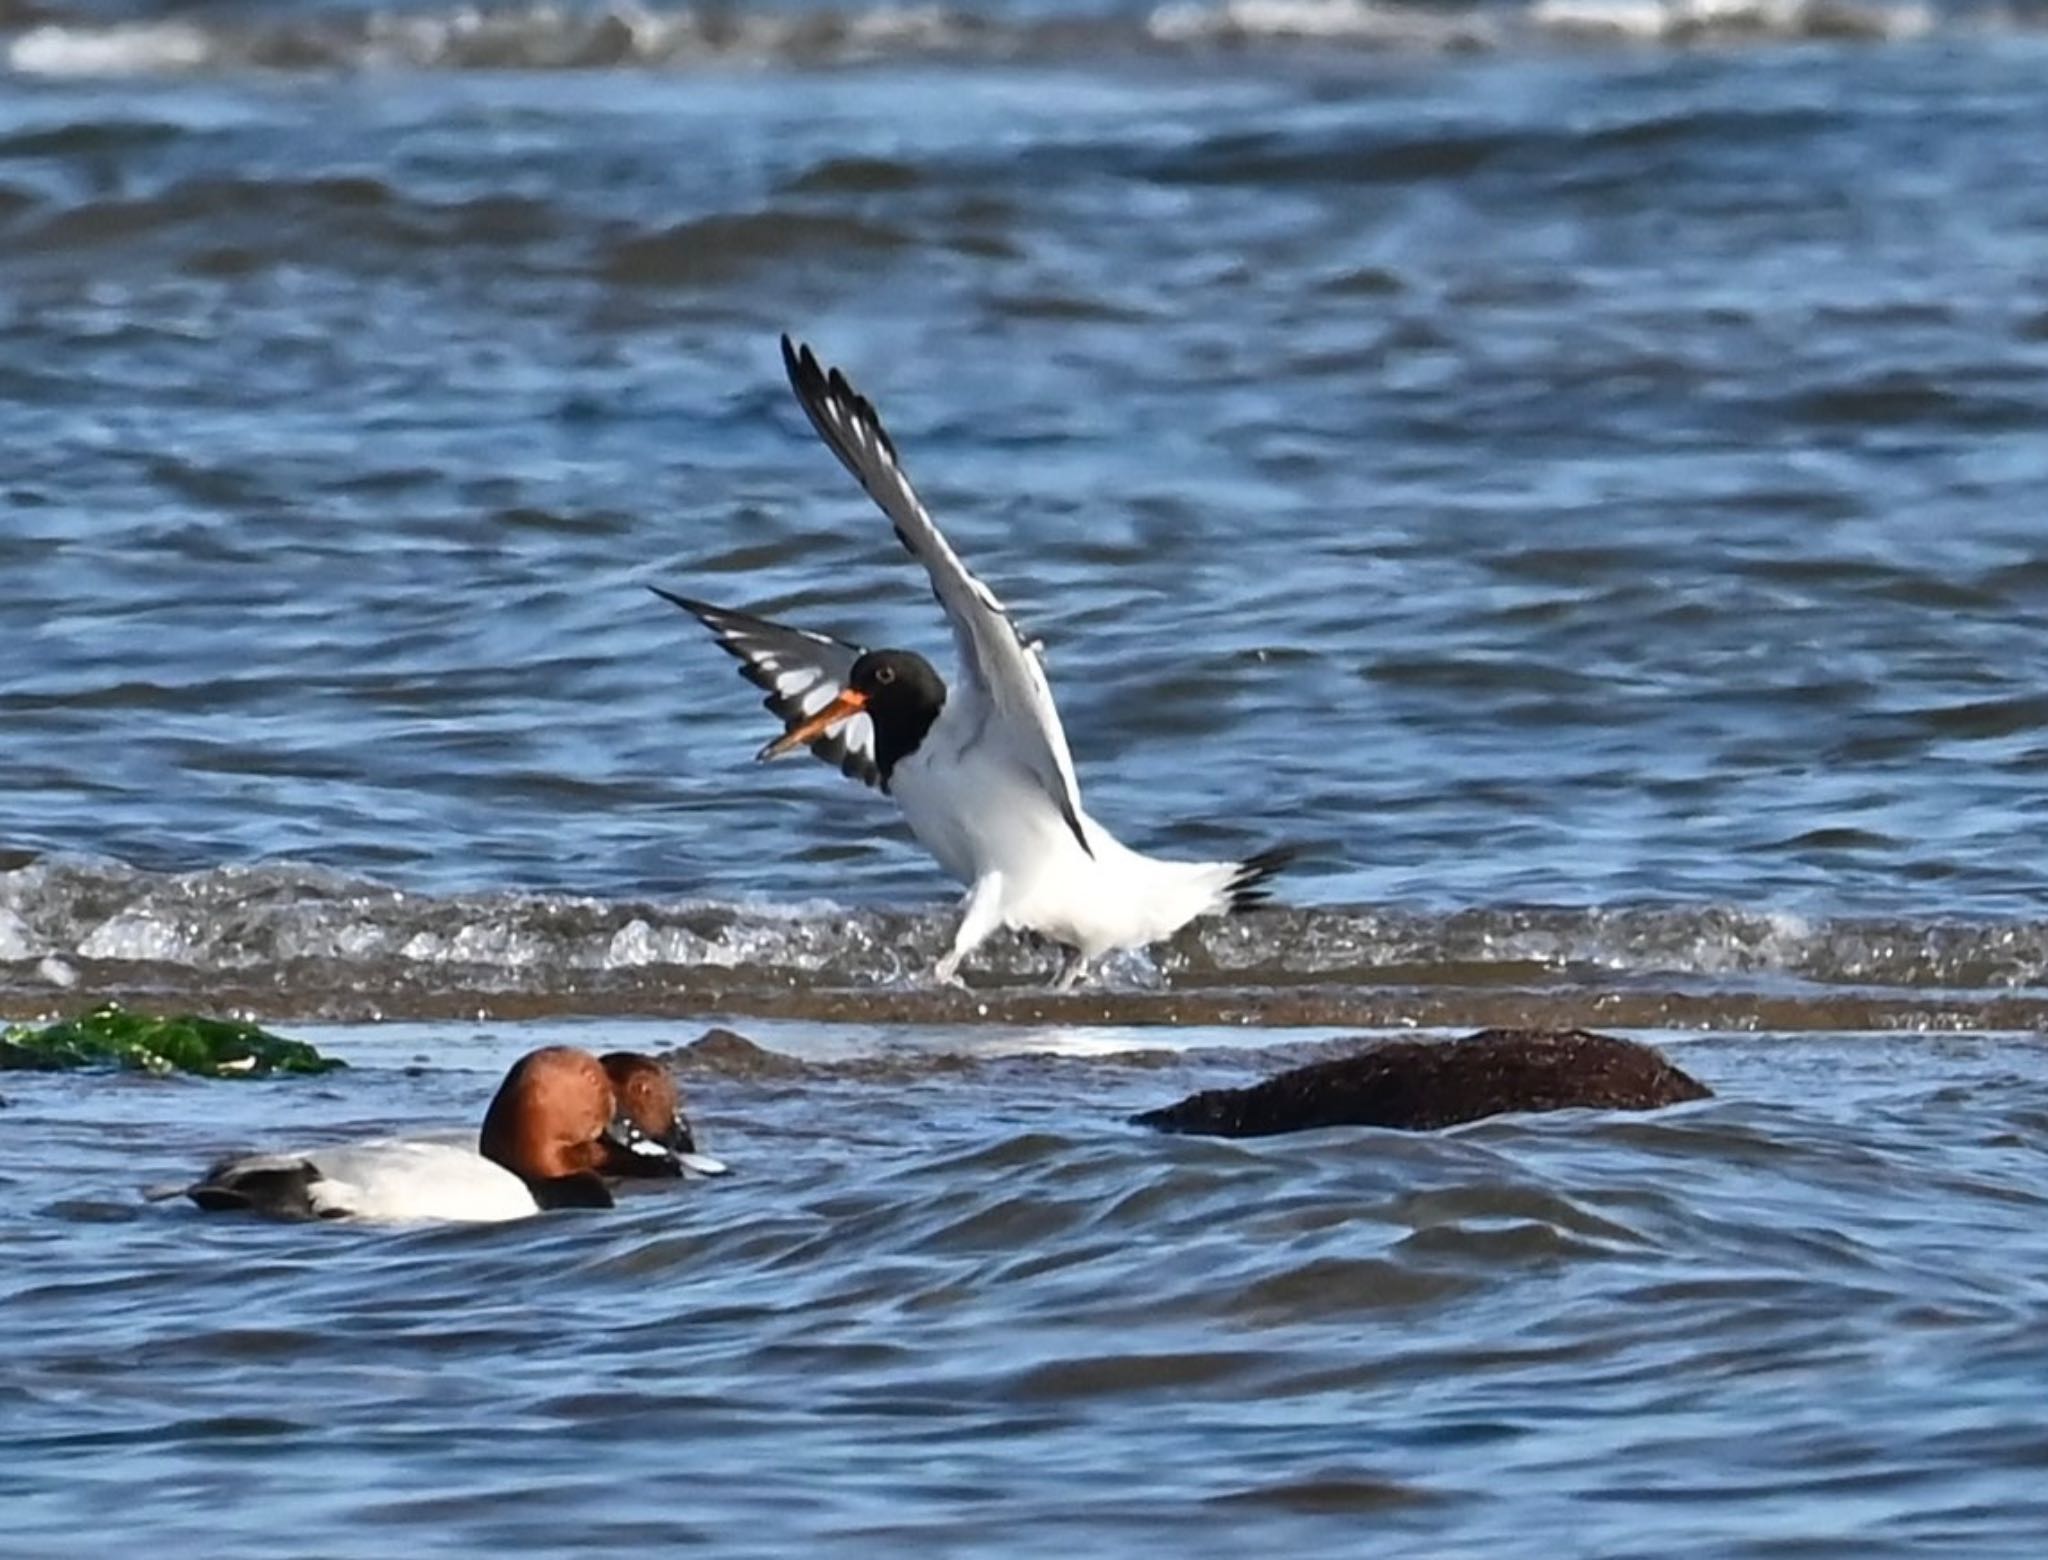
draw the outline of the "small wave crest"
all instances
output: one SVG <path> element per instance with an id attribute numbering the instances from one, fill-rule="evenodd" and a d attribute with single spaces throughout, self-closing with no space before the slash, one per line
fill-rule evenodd
<path id="1" fill-rule="evenodd" d="M 905 911 L 813 903 L 786 905 L 505 892 L 429 897 L 305 865 L 257 865 L 169 875 L 79 858 L 39 858 L 0 874 L 0 998 L 17 1010 L 42 1011 L 57 993 L 246 1002 L 263 1011 L 434 1014 L 487 1002 L 506 1011 L 745 1011 L 850 1016 L 1025 1019 L 1072 1015 L 1043 994 L 1057 955 L 1022 937 L 999 937 L 977 961 L 975 992 L 931 986 L 927 973 L 950 936 L 950 908 Z M 1835 1027 L 1857 1026 L 1839 1003 L 1854 1000 L 1899 1001 L 1915 1012 L 1962 995 L 2039 1003 L 2048 989 L 2048 923 L 1815 919 L 1721 906 L 1507 907 L 1436 913 L 1361 905 L 1269 910 L 1197 924 L 1167 946 L 1111 961 L 1099 990 L 1138 1022 L 1669 1022 L 1782 1027 L 1788 1004 L 1825 1001 Z M 1648 992 L 1660 993 L 1656 1010 L 1629 1006 Z"/>
<path id="2" fill-rule="evenodd" d="M 1863 4 L 1854 0 L 1535 0 L 1530 21 L 1539 32 L 1560 39 L 1672 44 L 1757 39 L 1822 39 L 1888 41 L 1920 37 L 1935 28 L 1935 13 L 1924 4 Z"/>
<path id="3" fill-rule="evenodd" d="M 883 59 L 939 56 L 975 59 L 1068 58 L 1234 46 L 1299 44 L 1411 53 L 1449 53 L 1571 42 L 1686 43 L 1809 38 L 1881 41 L 1923 35 L 1942 15 L 1915 0 L 1535 0 L 1529 5 L 1440 6 L 1391 0 L 1169 0 L 1135 16 L 1009 16 L 942 4 L 891 4 L 778 12 L 713 5 L 657 7 L 614 0 L 596 5 L 516 4 L 361 11 L 332 10 L 119 20 L 57 14 L 33 19 L 5 45 L 5 64 L 17 74 L 47 77 L 111 77 L 221 71 L 683 69 L 724 65 L 830 66 Z"/>
<path id="4" fill-rule="evenodd" d="M 1499 47 L 1507 40 L 1501 17 L 1473 10 L 1463 12 L 1369 0 L 1173 0 L 1156 8 L 1147 19 L 1147 36 L 1163 44 L 1207 44 L 1294 40 L 1349 44 L 1353 46 L 1416 52 L 1445 52 Z"/>
<path id="5" fill-rule="evenodd" d="M 961 51 L 991 30 L 972 15 L 929 5 L 880 5 L 862 9 L 776 14 L 714 6 L 654 9 L 627 2 L 581 7 L 542 4 L 251 17 L 103 22 L 55 19 L 24 30 L 7 46 L 7 63 L 17 73 L 52 77 L 137 75 L 242 70 L 587 70 L 677 67 L 711 64 L 831 64 L 908 54 Z"/>

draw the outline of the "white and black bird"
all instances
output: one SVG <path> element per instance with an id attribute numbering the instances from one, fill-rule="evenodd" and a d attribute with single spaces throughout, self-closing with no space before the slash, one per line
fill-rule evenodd
<path id="1" fill-rule="evenodd" d="M 1065 990 L 1106 953 L 1164 940 L 1200 916 L 1248 909 L 1265 901 L 1268 880 L 1294 854 L 1283 847 L 1235 861 L 1177 861 L 1143 855 L 1124 846 L 1083 810 L 1068 745 L 1038 654 L 991 591 L 966 568 L 919 500 L 872 405 L 844 377 L 785 336 L 781 346 L 790 382 L 817 432 L 891 521 L 901 542 L 925 569 L 953 630 L 961 672 L 950 686 L 923 656 L 901 649 L 872 650 L 654 588 L 707 625 L 788 728 L 756 755 L 766 761 L 803 747 L 844 773 L 895 797 L 913 834 L 947 872 L 969 886 L 953 943 L 934 971 L 941 981 L 954 981 L 961 962 L 1000 927 L 1035 932 L 1069 950 L 1056 984 Z"/>

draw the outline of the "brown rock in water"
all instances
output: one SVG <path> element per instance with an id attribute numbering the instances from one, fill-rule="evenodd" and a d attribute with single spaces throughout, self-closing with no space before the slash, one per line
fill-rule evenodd
<path id="1" fill-rule="evenodd" d="M 723 1027 L 713 1027 L 693 1042 L 664 1053 L 661 1060 L 679 1071 L 702 1073 L 724 1078 L 755 1079 L 799 1077 L 810 1071 L 801 1060 L 767 1049 L 743 1035 Z"/>
<path id="2" fill-rule="evenodd" d="M 1246 1137 L 1348 1124 L 1428 1131 L 1503 1113 L 1581 1108 L 1645 1110 L 1712 1096 L 1710 1091 L 1648 1046 L 1583 1030 L 1488 1029 L 1456 1041 L 1383 1041 L 1352 1055 L 1300 1067 L 1246 1088 L 1203 1091 L 1167 1107 L 1131 1117 L 1131 1123 L 1173 1132 Z"/>

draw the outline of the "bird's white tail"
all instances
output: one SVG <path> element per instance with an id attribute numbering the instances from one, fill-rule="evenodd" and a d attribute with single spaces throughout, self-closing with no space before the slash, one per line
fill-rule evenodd
<path id="1" fill-rule="evenodd" d="M 1145 924 L 1125 927 L 1112 941 L 1114 946 L 1134 946 L 1172 936 L 1182 927 L 1203 916 L 1230 914 L 1260 907 L 1270 897 L 1270 879 L 1293 859 L 1296 852 L 1287 846 L 1263 851 L 1237 862 L 1193 862 L 1166 860 L 1129 853 L 1129 868 L 1142 882 L 1128 898 L 1126 913 Z"/>

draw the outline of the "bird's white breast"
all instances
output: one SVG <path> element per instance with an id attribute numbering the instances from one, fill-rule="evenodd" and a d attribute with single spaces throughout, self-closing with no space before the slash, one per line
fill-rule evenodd
<path id="1" fill-rule="evenodd" d="M 951 876 L 971 884 L 995 872 L 1002 875 L 999 904 L 1002 924 L 1034 931 L 1095 958 L 1110 949 L 1140 946 L 1170 936 L 1194 917 L 1224 909 L 1235 864 L 1163 861 L 1130 850 L 1084 812 L 1078 815 L 1090 848 L 1084 851 L 1053 797 L 1003 742 L 997 721 L 980 722 L 976 705 L 965 705 L 959 719 L 950 703 L 917 751 L 895 766 L 891 787 L 915 836 Z"/>
<path id="2" fill-rule="evenodd" d="M 974 705 L 949 703 L 916 751 L 895 765 L 890 787 L 914 835 L 952 877 L 970 883 L 993 871 L 1020 880 L 1064 867 L 1071 872 L 1088 860 L 1052 798 L 995 737 L 994 723 L 978 721 Z"/>

